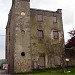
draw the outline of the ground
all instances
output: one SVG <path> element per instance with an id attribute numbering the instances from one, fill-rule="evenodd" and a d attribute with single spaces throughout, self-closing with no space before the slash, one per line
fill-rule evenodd
<path id="1" fill-rule="evenodd" d="M 5 74 L 5 70 L 0 70 L 0 75 Z"/>
<path id="2" fill-rule="evenodd" d="M 75 73 L 70 72 L 72 73 L 63 73 L 55 72 L 51 73 L 47 72 L 41 72 L 43 73 L 39 73 L 31 74 L 25 74 L 28 75 L 75 75 Z"/>
<path id="3" fill-rule="evenodd" d="M 70 67 L 70 68 L 52 68 L 52 69 L 45 69 L 45 70 L 34 70 L 33 72 L 30 73 L 19 73 L 19 74 L 16 74 L 16 75 L 75 75 L 75 67 Z M 7 75 L 5 74 L 5 70 L 0 70 L 0 75 Z M 67 72 L 67 69 L 69 72 Z M 8 74 L 7 74 L 8 75 Z M 15 74 L 14 75 L 15 75 Z"/>
<path id="4" fill-rule="evenodd" d="M 67 73 L 67 68 L 61 68 L 51 69 L 39 70 L 35 70 L 31 73 L 21 73 L 18 75 L 75 75 L 75 67 L 70 67 L 72 68 L 68 68 L 68 72 Z"/>

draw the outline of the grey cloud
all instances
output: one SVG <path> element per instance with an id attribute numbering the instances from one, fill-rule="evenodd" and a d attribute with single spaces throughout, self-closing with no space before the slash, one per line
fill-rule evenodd
<path id="1" fill-rule="evenodd" d="M 7 0 L 9 1 L 5 0 L 0 0 L 0 8 L 2 13 L 8 13 L 11 6 L 11 1 L 13 0 Z"/>
<path id="2" fill-rule="evenodd" d="M 50 10 L 54 8 L 55 7 L 56 9 L 55 5 L 58 4 L 56 2 L 58 1 L 48 0 L 31 0 L 31 2 L 30 3 L 32 4 L 30 4 L 31 8 L 36 8 L 45 9 L 48 10 L 46 9 Z"/>
<path id="3" fill-rule="evenodd" d="M 66 25 L 73 24 L 74 24 L 74 10 L 70 9 L 69 11 L 69 8 L 64 11 L 63 12 L 63 20 Z"/>
<path id="4" fill-rule="evenodd" d="M 0 39 L 0 50 L 5 50 L 5 36 L 1 36 Z"/>
<path id="5" fill-rule="evenodd" d="M 0 50 L 0 59 L 4 59 L 5 57 L 5 51 L 4 50 Z"/>

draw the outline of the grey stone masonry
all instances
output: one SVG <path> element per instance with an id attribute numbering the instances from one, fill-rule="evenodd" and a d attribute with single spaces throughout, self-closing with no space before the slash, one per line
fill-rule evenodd
<path id="1" fill-rule="evenodd" d="M 25 72 L 26 70 L 26 72 L 31 70 L 31 58 L 30 43 L 30 7 L 29 0 L 15 0 L 15 27 L 16 25 L 15 29 L 16 33 L 15 31 L 15 42 L 14 57 L 14 71 L 17 72 Z"/>

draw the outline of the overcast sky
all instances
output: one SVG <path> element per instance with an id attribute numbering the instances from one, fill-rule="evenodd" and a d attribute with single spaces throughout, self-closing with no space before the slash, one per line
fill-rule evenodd
<path id="1" fill-rule="evenodd" d="M 60 9 L 62 9 L 62 13 L 63 21 L 64 30 L 65 42 L 69 39 L 69 36 L 67 32 L 74 28 L 75 27 L 74 22 L 74 0 L 31 0 L 30 3 L 30 7 L 32 8 L 36 8 L 40 9 L 49 10 L 55 11 L 59 8 Z M 0 35 L 5 35 L 5 30 L 8 18 L 8 14 L 12 3 L 11 4 L 12 0 L 0 0 Z M 6 58 L 5 57 L 5 36 L 0 36 L 0 59 Z"/>

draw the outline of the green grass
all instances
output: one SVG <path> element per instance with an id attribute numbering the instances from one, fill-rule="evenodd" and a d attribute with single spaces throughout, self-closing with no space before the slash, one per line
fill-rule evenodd
<path id="1" fill-rule="evenodd" d="M 26 73 L 19 73 L 19 75 L 75 75 L 75 67 L 69 67 L 68 70 L 72 71 L 69 73 L 67 73 L 67 68 L 54 68 L 41 70 L 33 70 L 33 71 L 29 73 L 30 72 Z M 65 74 L 64 72 L 65 70 Z"/>

